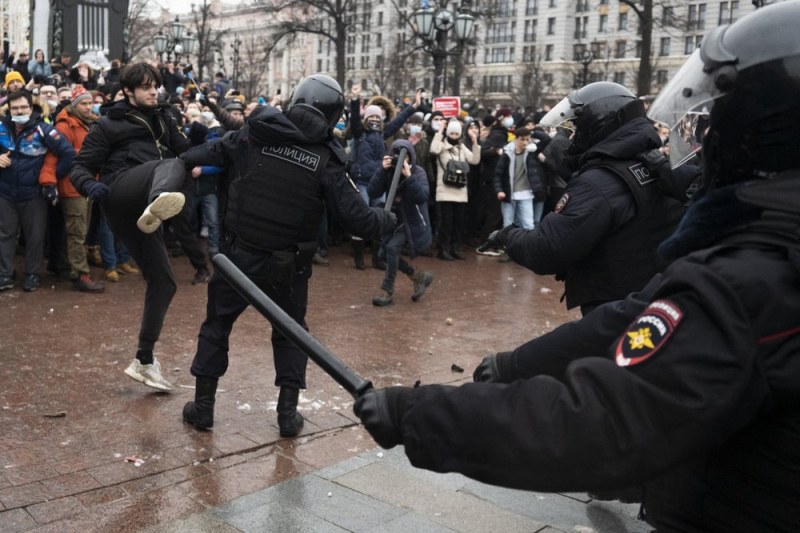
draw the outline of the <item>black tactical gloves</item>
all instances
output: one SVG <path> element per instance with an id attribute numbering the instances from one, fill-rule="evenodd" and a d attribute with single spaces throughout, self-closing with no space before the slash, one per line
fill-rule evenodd
<path id="1" fill-rule="evenodd" d="M 409 403 L 410 395 L 414 389 L 406 387 L 391 387 L 378 390 L 370 390 L 357 400 L 354 405 L 354 412 L 361 420 L 364 426 L 379 445 L 385 449 L 389 449 L 403 442 L 402 425 L 402 418 Z"/>
<path id="2" fill-rule="evenodd" d="M 512 363 L 511 352 L 500 352 L 502 353 L 493 354 L 486 356 L 476 368 L 473 373 L 473 380 L 476 382 L 493 383 L 508 383 L 516 379 Z"/>
<path id="3" fill-rule="evenodd" d="M 103 199 L 110 193 L 111 189 L 106 185 L 99 181 L 93 180 L 89 180 L 84 183 L 83 188 L 84 195 L 87 196 L 94 201 L 98 201 Z"/>
<path id="4" fill-rule="evenodd" d="M 496 230 L 489 234 L 487 243 L 492 246 L 497 247 L 503 247 L 507 246 L 508 242 L 508 237 L 511 232 L 519 227 L 514 224 L 512 224 L 499 230 Z"/>

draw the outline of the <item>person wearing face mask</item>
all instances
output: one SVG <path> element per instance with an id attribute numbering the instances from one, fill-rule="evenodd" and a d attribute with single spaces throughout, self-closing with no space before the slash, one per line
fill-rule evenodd
<path id="1" fill-rule="evenodd" d="M 51 116 L 55 117 L 59 111 L 59 101 L 56 87 L 52 85 L 44 85 L 39 88 L 39 100 L 45 102 L 50 110 Z"/>
<path id="2" fill-rule="evenodd" d="M 24 90 L 11 93 L 7 99 L 8 109 L 0 122 L 0 290 L 7 290 L 13 287 L 14 256 L 18 231 L 21 227 L 26 242 L 25 253 L 25 274 L 22 284 L 23 291 L 31 292 L 39 288 L 39 272 L 43 258 L 47 216 L 47 204 L 59 201 L 56 186 L 57 179 L 68 174 L 74 157 L 74 150 L 67 140 L 54 128 L 42 120 L 40 107 L 35 105 L 31 94 Z M 53 151 L 59 160 L 52 172 L 45 172 L 42 168 L 47 151 Z"/>
<path id="3" fill-rule="evenodd" d="M 445 182 L 445 173 L 449 172 L 450 162 L 465 162 L 471 165 L 477 165 L 480 161 L 480 150 L 478 149 L 477 132 L 469 132 L 473 147 L 471 151 L 462 141 L 462 125 L 458 120 L 452 119 L 444 131 L 440 130 L 436 132 L 431 143 L 430 153 L 436 157 L 436 198 L 439 215 L 439 225 L 437 233 L 438 249 L 437 258 L 447 261 L 466 259 L 459 251 L 464 214 L 468 200 L 468 187 L 466 187 L 466 174 L 464 178 L 464 184 L 460 186 L 454 186 Z M 464 173 L 469 174 L 468 166 Z"/>
<path id="4" fill-rule="evenodd" d="M 361 86 L 357 84 L 351 88 L 351 130 L 353 137 L 352 147 L 349 156 L 349 173 L 351 178 L 356 184 L 366 204 L 370 205 L 367 189 L 370 179 L 382 165 L 383 157 L 386 153 L 386 140 L 394 136 L 408 119 L 421 106 L 422 90 L 417 90 L 415 98 L 415 102 L 401 111 L 391 120 L 384 124 L 384 111 L 377 105 L 367 105 L 362 114 L 360 97 Z M 356 269 L 364 270 L 364 241 L 357 239 L 353 239 L 353 253 Z M 377 260 L 377 248 L 373 253 L 373 266 L 380 268 L 381 262 Z"/>

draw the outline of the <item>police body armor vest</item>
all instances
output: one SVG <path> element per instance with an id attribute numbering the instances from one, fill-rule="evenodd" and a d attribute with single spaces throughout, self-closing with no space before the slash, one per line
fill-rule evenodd
<path id="1" fill-rule="evenodd" d="M 267 251 L 287 250 L 301 243 L 316 240 L 323 211 L 323 203 L 320 180 L 332 152 L 326 145 L 255 145 L 249 150 L 245 173 L 231 183 L 225 227 L 247 246 Z"/>
<path id="2" fill-rule="evenodd" d="M 612 173 L 626 184 L 634 199 L 636 206 L 636 216 L 598 244 L 589 257 L 567 269 L 564 275 L 567 307 L 571 308 L 586 304 L 607 302 L 623 298 L 629 293 L 642 289 L 653 275 L 664 266 L 657 253 L 657 247 L 674 230 L 684 211 L 683 205 L 663 193 L 657 181 L 663 178 L 656 175 L 655 169 L 644 161 L 634 160 L 598 160 L 589 162 L 588 166 L 581 169 L 581 173 L 601 169 Z"/>

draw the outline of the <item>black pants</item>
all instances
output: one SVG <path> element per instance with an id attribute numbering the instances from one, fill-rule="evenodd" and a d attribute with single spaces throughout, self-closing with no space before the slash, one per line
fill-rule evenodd
<path id="1" fill-rule="evenodd" d="M 208 291 L 207 316 L 200 329 L 197 350 L 190 372 L 196 377 L 219 378 L 225 374 L 229 363 L 229 336 L 236 319 L 250 305 L 216 272 L 209 282 Z M 269 274 L 272 254 L 243 246 L 236 242 L 234 236 L 223 242 L 220 250 L 281 308 L 304 328 L 308 329 L 305 322 L 308 293 L 308 281 L 311 275 L 311 257 L 297 264 L 290 284 L 276 284 Z M 275 372 L 275 386 L 306 388 L 305 377 L 308 357 L 273 327 L 271 338 Z"/>
<path id="2" fill-rule="evenodd" d="M 164 243 L 162 227 L 150 234 L 143 233 L 135 224 L 148 204 L 163 192 L 174 192 L 182 190 L 187 175 L 183 163 L 178 158 L 142 164 L 120 174 L 107 184 L 112 190 L 101 206 L 111 229 L 125 244 L 141 271 L 146 283 L 144 308 L 139 335 L 139 349 L 152 350 L 160 335 L 166 313 L 177 289 L 175 280 Z"/>
<path id="3" fill-rule="evenodd" d="M 439 248 L 449 251 L 451 247 L 458 247 L 461 243 L 463 219 L 467 204 L 460 202 L 438 202 L 440 221 L 438 236 Z"/>

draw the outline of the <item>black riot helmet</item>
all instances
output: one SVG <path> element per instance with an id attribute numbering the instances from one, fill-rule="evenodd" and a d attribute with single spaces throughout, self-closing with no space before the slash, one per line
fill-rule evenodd
<path id="1" fill-rule="evenodd" d="M 688 160 L 702 146 L 703 153 L 705 189 L 773 175 L 783 170 L 800 167 L 800 33 L 796 24 L 800 17 L 800 0 L 791 0 L 773 4 L 757 10 L 734 23 L 714 29 L 703 40 L 701 46 L 661 92 L 649 110 L 648 117 L 671 126 L 670 154 L 674 168 Z M 705 116 L 709 119 L 702 131 L 698 124 Z"/>
<path id="2" fill-rule="evenodd" d="M 313 142 L 324 140 L 340 118 L 344 109 L 345 101 L 343 92 L 338 82 L 329 76 L 321 74 L 315 74 L 305 78 L 295 87 L 285 111 L 287 118 Z"/>
<path id="3" fill-rule="evenodd" d="M 634 94 L 623 86 L 612 82 L 595 82 L 573 91 L 542 118 L 540 124 L 550 127 L 565 127 L 575 130 L 571 151 L 575 154 L 583 153 L 601 141 L 624 124 L 645 115 L 643 104 Z"/>

